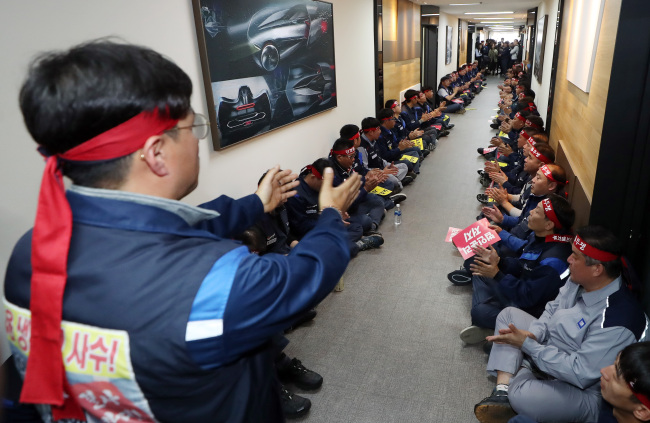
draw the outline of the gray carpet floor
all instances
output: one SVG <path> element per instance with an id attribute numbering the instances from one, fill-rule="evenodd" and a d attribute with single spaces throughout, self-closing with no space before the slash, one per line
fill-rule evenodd
<path id="1" fill-rule="evenodd" d="M 380 249 L 362 252 L 350 264 L 343 278 L 345 286 L 343 292 L 334 292 L 319 306 L 317 319 L 287 335 L 291 342 L 286 351 L 289 356 L 299 358 L 308 367 L 324 375 L 323 387 L 315 392 L 294 391 L 312 400 L 310 414 L 297 421 L 322 422 L 434 422 L 457 423 L 476 422 L 472 406 L 490 393 L 494 383 L 485 373 L 487 358 L 479 345 L 465 345 L 459 338 L 459 332 L 470 324 L 471 287 L 455 287 L 448 282 L 446 274 L 463 264 L 459 252 L 444 240 L 450 226 L 463 228 L 474 222 L 480 208 L 475 195 L 482 191 L 476 171 L 483 164 L 475 148 L 486 146 L 494 132 L 487 123 L 495 114 L 498 78 L 490 77 L 486 88 L 477 96 L 465 115 L 452 115 L 452 121 L 456 126 L 449 136 L 441 139 L 437 148 L 424 162 L 418 179 L 403 191 L 409 197 L 402 205 L 404 223 L 395 227 L 392 213 L 388 214 L 380 229 L 386 241 Z"/>

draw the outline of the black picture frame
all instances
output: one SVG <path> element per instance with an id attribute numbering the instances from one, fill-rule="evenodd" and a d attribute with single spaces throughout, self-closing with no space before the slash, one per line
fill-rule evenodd
<path id="1" fill-rule="evenodd" d="M 446 26 L 446 48 L 445 63 L 446 65 L 451 64 L 452 56 L 453 31 L 453 28 L 450 26 Z"/>
<path id="2" fill-rule="evenodd" d="M 545 44 L 547 27 L 548 15 L 543 15 L 537 22 L 537 34 L 535 41 L 534 64 L 534 74 L 539 84 L 543 83 L 542 82 L 543 68 L 544 62 Z"/>
<path id="3" fill-rule="evenodd" d="M 333 4 L 318 0 L 192 0 L 197 40 L 214 149 L 219 150 L 233 146 L 273 130 L 322 112 L 337 107 L 334 38 Z"/>

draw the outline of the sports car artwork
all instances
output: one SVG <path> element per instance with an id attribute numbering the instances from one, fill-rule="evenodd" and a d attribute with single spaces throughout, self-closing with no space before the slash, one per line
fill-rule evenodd
<path id="1" fill-rule="evenodd" d="M 214 149 L 221 149 L 337 106 L 334 57 L 333 12 L 332 3 L 307 0 L 192 0 L 193 4 L 202 66 L 212 128 Z"/>

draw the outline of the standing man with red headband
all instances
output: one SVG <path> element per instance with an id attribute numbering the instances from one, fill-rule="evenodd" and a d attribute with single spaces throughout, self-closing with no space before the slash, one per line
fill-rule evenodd
<path id="1" fill-rule="evenodd" d="M 358 193 L 360 178 L 355 175 L 333 190 L 331 169 L 324 173 L 317 226 L 287 255 L 251 255 L 246 247 L 227 238 L 251 226 L 263 213 L 271 211 L 284 199 L 295 194 L 295 174 L 271 168 L 255 194 L 236 200 L 223 196 L 199 208 L 178 202 L 198 185 L 198 139 L 208 136 L 208 121 L 189 107 L 192 87 L 189 77 L 177 66 L 152 50 L 136 46 L 100 41 L 40 56 L 32 65 L 20 94 L 20 104 L 27 128 L 47 158 L 34 228 L 19 240 L 10 259 L 5 280 L 6 327 L 16 367 L 24 379 L 20 402 L 42 405 L 43 420 L 94 421 L 283 421 L 270 338 L 328 295 L 344 271 L 350 257 L 342 215 Z M 63 175 L 73 180 L 71 189 L 64 192 Z"/>
<path id="2" fill-rule="evenodd" d="M 601 227 L 585 227 L 578 231 L 572 246 L 572 253 L 568 260 L 571 276 L 554 300 L 548 303 L 539 320 L 517 308 L 507 307 L 498 316 L 494 336 L 488 336 L 486 340 L 494 342 L 487 367 L 488 372 L 497 376 L 497 385 L 491 395 L 476 405 L 473 411 L 480 422 L 505 422 L 516 413 L 528 416 L 537 421 L 570 421 L 597 422 L 601 399 L 599 382 L 601 369 L 614 363 L 618 352 L 628 345 L 641 340 L 647 330 L 645 313 L 621 276 L 622 267 L 620 243 L 610 231 Z"/>

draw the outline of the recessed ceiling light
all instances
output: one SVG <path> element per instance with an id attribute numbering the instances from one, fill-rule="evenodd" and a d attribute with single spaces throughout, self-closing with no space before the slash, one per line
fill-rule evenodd
<path id="1" fill-rule="evenodd" d="M 476 17 L 471 19 L 482 20 L 514 20 L 514 18 L 502 17 Z"/>
<path id="2" fill-rule="evenodd" d="M 511 11 L 506 11 L 504 12 L 468 12 L 464 14 L 467 15 L 489 15 L 508 14 L 512 14 L 515 12 Z"/>
<path id="3" fill-rule="evenodd" d="M 420 16 L 439 16 L 439 14 L 423 14 Z"/>
<path id="4" fill-rule="evenodd" d="M 473 3 L 459 4 L 449 4 L 449 6 L 462 6 L 479 5 L 483 3 L 481 2 L 477 3 Z"/>
<path id="5" fill-rule="evenodd" d="M 487 21 L 483 22 L 484 21 L 478 23 L 485 24 L 513 24 L 513 22 L 505 21 Z"/>

